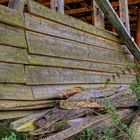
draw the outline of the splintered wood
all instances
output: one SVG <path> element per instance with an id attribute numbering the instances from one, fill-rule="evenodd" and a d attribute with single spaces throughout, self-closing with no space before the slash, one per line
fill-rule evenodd
<path id="1" fill-rule="evenodd" d="M 129 89 L 125 86 L 120 86 L 118 87 L 99 90 L 79 91 L 70 97 L 67 97 L 67 99 L 59 100 L 59 102 L 55 108 L 50 109 L 45 112 L 42 112 L 35 115 L 31 115 L 20 120 L 11 123 L 11 128 L 19 132 L 29 132 L 31 136 L 35 138 L 35 139 L 48 140 L 63 140 L 76 135 L 82 131 L 86 128 L 90 128 L 94 131 L 98 133 L 102 131 L 106 128 L 112 127 L 111 122 L 111 116 L 107 113 L 105 104 L 106 100 L 114 107 L 116 107 L 119 115 L 119 119 L 120 121 L 124 119 L 127 120 L 126 117 L 130 122 L 130 117 L 131 119 L 135 116 L 136 112 L 132 109 L 137 105 L 137 101 L 135 96 L 130 89 Z"/>

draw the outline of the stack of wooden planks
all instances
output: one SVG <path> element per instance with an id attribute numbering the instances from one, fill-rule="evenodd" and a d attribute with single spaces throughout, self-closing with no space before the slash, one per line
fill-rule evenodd
<path id="1" fill-rule="evenodd" d="M 87 128 L 90 128 L 96 134 L 100 134 L 106 129 L 112 127 L 113 130 L 111 114 L 106 113 L 113 110 L 111 110 L 111 109 L 107 111 L 107 107 L 108 105 L 116 108 L 118 112 L 117 111 L 119 121 L 121 121 L 124 123 L 130 123 L 133 119 L 137 112 L 133 108 L 137 105 L 137 101 L 135 96 L 129 88 L 125 86 L 121 86 L 117 88 L 109 88 L 105 90 L 93 90 L 81 92 L 74 95 L 64 100 L 60 100 L 56 107 L 49 110 L 45 111 L 32 115 L 26 117 L 11 123 L 11 128 L 17 131 L 18 132 L 28 132 L 34 139 L 47 140 L 62 140 L 67 139 L 71 137 L 74 139 L 76 139 L 75 137 L 82 131 Z"/>
<path id="2" fill-rule="evenodd" d="M 118 38 L 117 34 L 96 28 L 93 26 L 68 16 L 57 13 L 49 9 L 34 1 L 30 0 L 28 3 L 28 13 L 23 13 L 13 9 L 0 5 L 0 119 L 5 119 L 25 116 L 39 111 L 38 109 L 42 110 L 48 108 L 56 106 L 59 99 L 66 98 L 74 94 L 84 91 L 102 89 L 106 89 L 106 87 L 118 87 L 120 84 L 125 85 L 129 85 L 135 78 L 136 73 L 130 65 L 134 65 L 134 61 L 132 55 L 123 47 Z"/>

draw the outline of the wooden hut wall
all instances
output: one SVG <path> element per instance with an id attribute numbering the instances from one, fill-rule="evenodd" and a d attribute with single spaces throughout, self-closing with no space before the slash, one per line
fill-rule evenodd
<path id="1" fill-rule="evenodd" d="M 135 73 L 128 64 L 134 63 L 133 58 L 121 44 L 116 34 L 96 28 L 93 26 L 68 16 L 57 13 L 33 1 L 29 1 L 28 6 L 29 13 L 21 13 L 13 9 L 1 5 L 0 8 L 0 110 L 4 110 L 4 106 L 1 106 L 1 102 L 6 101 L 24 100 L 33 101 L 37 100 L 57 98 L 66 90 L 77 88 L 83 88 L 87 89 L 89 88 L 96 89 L 105 87 L 105 85 L 118 86 L 121 84 L 129 85 L 135 78 Z"/>

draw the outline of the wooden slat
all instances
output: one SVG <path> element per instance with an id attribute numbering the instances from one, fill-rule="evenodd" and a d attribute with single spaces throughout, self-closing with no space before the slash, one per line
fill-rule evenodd
<path id="1" fill-rule="evenodd" d="M 131 67 L 130 68 L 128 63 L 128 66 L 124 64 L 124 65 L 109 64 L 107 63 L 92 62 L 77 60 L 68 59 L 62 58 L 51 57 L 43 56 L 34 55 L 30 55 L 29 60 L 30 58 L 30 64 L 35 65 L 49 66 L 58 67 L 68 68 L 77 69 L 92 71 L 108 72 L 109 73 L 129 74 L 135 73 L 133 69 Z"/>
<path id="2" fill-rule="evenodd" d="M 34 99 L 33 96 L 31 88 L 27 86 L 22 85 L 8 84 L 0 84 L 0 99 L 15 100 L 32 100 Z"/>
<path id="3" fill-rule="evenodd" d="M 9 0 L 8 7 L 18 10 L 19 12 L 23 12 L 25 4 L 27 0 Z"/>
<path id="4" fill-rule="evenodd" d="M 119 0 L 119 5 L 120 19 L 121 19 L 129 34 L 130 34 L 130 28 L 129 15 L 128 2 L 128 0 Z"/>
<path id="5" fill-rule="evenodd" d="M 27 45 L 26 44 L 24 31 L 19 29 L 15 27 L 10 26 L 3 24 L 0 23 L 0 44 L 2 44 L 14 46 L 22 48 L 27 48 Z"/>
<path id="6" fill-rule="evenodd" d="M 61 37 L 62 38 L 79 42 L 96 46 L 106 48 L 115 50 L 120 51 L 124 51 L 124 49 L 122 49 L 120 44 L 115 42 L 111 41 L 98 37 L 94 35 L 88 34 L 81 31 L 76 30 L 72 28 L 67 27 L 60 24 L 55 23 L 48 20 L 46 20 L 32 16 L 31 16 L 28 14 L 26 14 L 26 24 L 28 29 L 41 33 L 52 35 L 57 37 Z M 31 34 L 36 35 L 35 33 L 30 34 L 33 35 Z M 28 37 L 28 33 L 27 31 L 27 35 Z"/>
<path id="7" fill-rule="evenodd" d="M 110 1 L 102 0 L 96 0 L 97 4 L 99 5 L 102 10 L 106 15 L 108 18 L 110 22 L 113 26 L 120 37 L 120 38 L 127 47 L 129 50 L 133 55 L 138 62 L 140 61 L 140 50 L 137 46 L 135 42 L 133 42 L 130 36 L 125 27 L 117 15 L 109 2 Z"/>
<path id="8" fill-rule="evenodd" d="M 47 85 L 43 86 L 32 86 L 32 89 L 35 100 L 47 99 L 51 99 L 63 97 L 61 96 L 68 91 L 74 90 L 75 89 L 83 91 L 94 90 L 99 90 L 109 88 L 114 88 L 121 87 L 121 85 L 117 84 L 118 85 L 114 84 L 106 84 L 108 85 L 102 84 L 79 84 L 81 85 L 75 84 L 77 85 L 49 85 L 45 86 Z M 129 85 L 124 85 L 128 88 L 129 88 Z"/>
<path id="9" fill-rule="evenodd" d="M 68 15 L 63 15 L 63 16 L 57 12 L 53 11 L 42 5 L 32 0 L 28 2 L 29 8 L 30 13 L 32 13 L 36 15 L 38 15 L 47 19 L 67 25 L 71 27 L 76 28 L 83 31 L 96 35 L 100 36 L 104 38 L 108 38 L 107 39 L 119 42 L 117 35 L 111 32 L 110 32 L 103 30 L 98 29 L 93 26 L 79 20 L 77 20 L 72 17 L 66 16 Z"/>
<path id="10" fill-rule="evenodd" d="M 93 22 L 95 27 L 103 29 L 105 28 L 105 24 L 104 15 L 103 13 L 97 4 L 95 0 L 92 0 L 93 6 Z"/>
<path id="11" fill-rule="evenodd" d="M 138 47 L 140 48 L 140 12 L 139 10 L 138 15 L 137 26 L 136 39 Z"/>
<path id="12" fill-rule="evenodd" d="M 38 113 L 44 110 L 29 110 L 27 111 L 0 111 L 0 120 L 10 119 L 14 118 L 18 118 L 25 117 L 25 116 L 33 114 Z M 47 109 L 43 109 L 46 110 L 47 112 Z"/>
<path id="13" fill-rule="evenodd" d="M 35 54 L 39 54 L 53 56 L 68 58 L 83 60 L 97 61 L 106 62 L 117 63 L 122 64 L 130 62 L 134 62 L 133 61 L 130 57 L 130 55 L 126 55 L 123 53 L 119 53 L 115 51 L 104 49 L 97 47 L 86 45 L 72 41 L 68 41 L 63 39 L 61 39 L 54 37 L 44 35 L 31 32 L 27 32 L 26 34 L 28 42 L 29 50 L 29 52 Z M 87 37 L 86 40 L 89 41 L 91 40 L 92 42 L 91 38 Z"/>
<path id="14" fill-rule="evenodd" d="M 0 110 L 3 111 L 10 110 L 8 111 L 13 110 L 27 110 L 38 109 L 50 107 L 54 107 L 54 105 L 56 101 L 51 100 L 35 101 L 23 101 L 17 100 L 19 101 L 5 100 L 0 100 Z"/>
<path id="15" fill-rule="evenodd" d="M 25 73 L 24 72 L 24 67 L 23 65 L 19 65 L 9 64 L 0 63 L 0 83 L 25 83 L 26 79 Z"/>
<path id="16" fill-rule="evenodd" d="M 62 39 L 56 39 L 59 37 L 63 37 L 63 42 L 69 42 L 71 41 L 64 40 L 66 37 L 66 39 L 82 43 L 87 45 L 98 46 L 99 48 L 103 48 L 115 50 L 121 52 L 127 51 L 123 48 L 122 48 L 120 44 L 100 38 L 96 36 L 85 34 L 82 32 L 77 32 L 76 30 L 72 30 L 68 28 L 68 29 L 62 26 L 63 27 L 56 25 L 58 26 L 53 25 L 53 23 L 48 24 L 47 22 L 42 22 L 41 30 L 40 27 L 39 23 L 36 23 L 40 21 L 38 20 L 32 20 L 32 22 L 28 22 L 30 25 L 28 25 L 30 29 L 35 30 L 33 31 L 37 30 L 39 32 L 43 32 L 43 33 L 56 36 L 57 37 L 52 37 L 52 39 L 57 40 L 61 40 L 62 42 Z M 38 40 L 42 41 L 40 40 L 44 41 L 49 37 L 50 39 L 51 37 L 43 35 L 32 32 L 30 32 L 26 31 L 27 39 L 27 41 L 30 43 L 35 37 L 36 39 L 36 43 Z M 31 25 L 33 25 L 34 23 L 34 26 Z"/>
<path id="17" fill-rule="evenodd" d="M 26 65 L 27 79 L 27 84 L 31 85 L 35 85 L 52 84 L 68 84 L 89 83 L 104 83 L 108 82 L 113 83 L 131 83 L 135 78 L 135 76 L 122 75 L 120 76 L 113 74 L 100 73 L 94 72 L 90 72 L 78 70 L 74 70 L 62 68 L 45 67 L 27 66 Z"/>
<path id="18" fill-rule="evenodd" d="M 64 14 L 64 0 L 51 0 L 50 2 L 50 6 L 52 10 L 59 12 L 62 14 Z"/>
<path id="19" fill-rule="evenodd" d="M 19 63 L 24 64 L 28 64 L 29 62 L 28 58 L 27 51 L 26 49 L 16 48 L 4 45 L 0 45 L 0 61 L 4 62 Z"/>
<path id="20" fill-rule="evenodd" d="M 21 26 L 24 27 L 25 25 L 24 18 L 23 14 L 18 12 L 17 10 L 11 9 L 7 7 L 0 5 L 0 22 L 6 23 L 17 26 Z"/>
<path id="21" fill-rule="evenodd" d="M 63 25 L 52 22 L 48 20 L 46 20 L 32 16 L 31 16 L 28 14 L 26 14 L 26 24 L 28 29 L 42 33 L 49 34 L 55 36 L 56 36 L 68 39 L 78 41 L 84 43 L 95 45 L 101 47 L 109 48 L 118 50 L 121 49 L 120 45 L 117 43 L 100 38 L 99 37 L 88 34 L 81 31 L 76 30 L 72 28 L 67 27 Z"/>

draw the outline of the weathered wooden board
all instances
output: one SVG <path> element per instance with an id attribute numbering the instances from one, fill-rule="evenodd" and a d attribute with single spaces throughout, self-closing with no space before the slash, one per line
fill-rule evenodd
<path id="1" fill-rule="evenodd" d="M 99 5 L 101 9 L 106 15 L 110 22 L 113 26 L 120 37 L 120 38 L 122 41 L 127 47 L 132 54 L 139 63 L 140 61 L 140 50 L 137 45 L 131 38 L 130 34 L 127 31 L 125 27 L 115 11 L 111 5 L 109 1 L 105 0 L 96 0 L 97 4 Z"/>
<path id="2" fill-rule="evenodd" d="M 16 48 L 4 45 L 0 45 L 0 61 L 3 62 L 11 62 L 18 63 L 27 64 L 29 63 L 28 54 L 27 56 L 27 51 L 26 49 Z"/>
<path id="3" fill-rule="evenodd" d="M 8 64 L 4 63 L 0 63 L 0 83 L 25 83 L 26 81 L 26 76 L 24 70 L 24 66 L 22 65 Z"/>
<path id="4" fill-rule="evenodd" d="M 11 25 L 20 26 L 24 27 L 25 25 L 24 17 L 22 13 L 17 11 L 17 10 L 12 9 L 5 6 L 0 5 L 0 22 L 7 23 Z"/>
<path id="5" fill-rule="evenodd" d="M 115 50 L 120 51 L 124 51 L 120 44 L 112 41 L 107 40 L 97 36 L 98 35 L 92 35 L 70 27 L 64 26 L 66 25 L 59 24 L 55 22 L 41 18 L 33 16 L 34 15 L 25 14 L 26 24 L 26 28 L 30 30 L 46 34 L 52 35 L 58 37 L 65 38 L 63 39 L 73 40 L 79 42 L 96 46 L 106 48 Z"/>
<path id="6" fill-rule="evenodd" d="M 4 99 L 5 101 L 5 99 L 10 100 L 34 100 L 34 99 L 31 88 L 27 86 L 22 85 L 8 84 L 0 84 L 0 99 Z"/>
<path id="7" fill-rule="evenodd" d="M 95 35 L 100 36 L 104 38 L 118 42 L 119 42 L 118 37 L 117 35 L 111 32 L 105 30 L 101 30 L 91 25 L 76 19 L 72 17 L 66 16 L 68 15 L 63 15 L 48 8 L 32 0 L 31 0 L 29 1 L 28 2 L 29 12 L 31 13 L 42 17 L 59 23 L 75 28 L 79 30 L 83 30 L 82 31 L 90 33 Z"/>
<path id="8" fill-rule="evenodd" d="M 54 107 L 54 106 L 56 103 L 57 102 L 52 100 L 48 101 L 50 100 L 36 101 L 22 101 L 18 100 L 20 101 L 5 100 L 0 100 L 0 109 L 1 111 L 12 110 L 27 110 L 38 109 L 45 108 Z"/>
<path id="9" fill-rule="evenodd" d="M 24 30 L 19 29 L 15 27 L 10 26 L 5 24 L 0 23 L 0 44 L 3 44 L 13 46 L 24 48 L 27 48 L 27 46 L 25 38 Z"/>
<path id="10" fill-rule="evenodd" d="M 77 84 L 75 85 L 53 85 L 37 86 L 32 86 L 32 89 L 34 97 L 35 100 L 48 99 L 61 98 L 65 92 L 70 91 L 75 89 L 76 91 L 76 89 L 80 91 L 80 90 L 82 91 L 97 90 L 104 90 L 110 88 L 115 88 L 113 87 L 117 88 L 122 86 L 118 84 L 106 84 L 108 85 L 102 84 Z M 127 85 L 123 85 L 127 88 L 129 88 L 129 85 L 125 84 Z"/>
<path id="11" fill-rule="evenodd" d="M 115 83 L 131 83 L 135 78 L 135 76 L 123 75 L 118 76 L 116 73 L 116 76 L 114 72 L 114 74 L 101 73 L 97 72 L 89 72 L 80 70 L 76 70 L 63 68 L 43 67 L 31 66 L 26 66 L 27 78 L 27 84 L 35 85 L 48 84 L 69 84 L 76 83 L 74 84 L 83 83 L 108 83 L 106 82 Z"/>
<path id="12" fill-rule="evenodd" d="M 38 113 L 42 111 L 44 111 L 41 109 L 39 110 L 34 110 L 22 111 L 24 110 L 20 111 L 0 111 L 0 120 L 8 119 L 17 118 L 25 117 L 25 116 Z M 43 109 L 45 110 L 47 109 Z"/>
<path id="13" fill-rule="evenodd" d="M 29 57 L 30 63 L 31 65 L 48 66 L 58 67 L 67 68 L 78 69 L 90 71 L 94 71 L 105 72 L 111 73 L 126 74 L 134 74 L 135 72 L 130 66 L 125 64 L 123 65 L 119 65 L 108 63 L 101 63 L 94 61 L 96 62 L 91 62 L 87 61 L 77 60 L 62 58 L 52 57 L 44 56 L 34 55 L 30 55 Z"/>
<path id="14" fill-rule="evenodd" d="M 133 62 L 133 59 L 130 58 L 130 55 L 125 55 L 124 53 L 118 52 L 111 50 L 104 49 L 99 47 L 96 47 L 68 40 L 58 38 L 41 34 L 34 33 L 32 32 L 27 32 L 27 38 L 28 42 L 29 52 L 33 54 L 39 54 L 51 56 L 55 56 L 59 57 L 77 59 L 82 60 L 97 61 L 104 62 L 108 62 L 122 64 L 130 62 Z"/>

